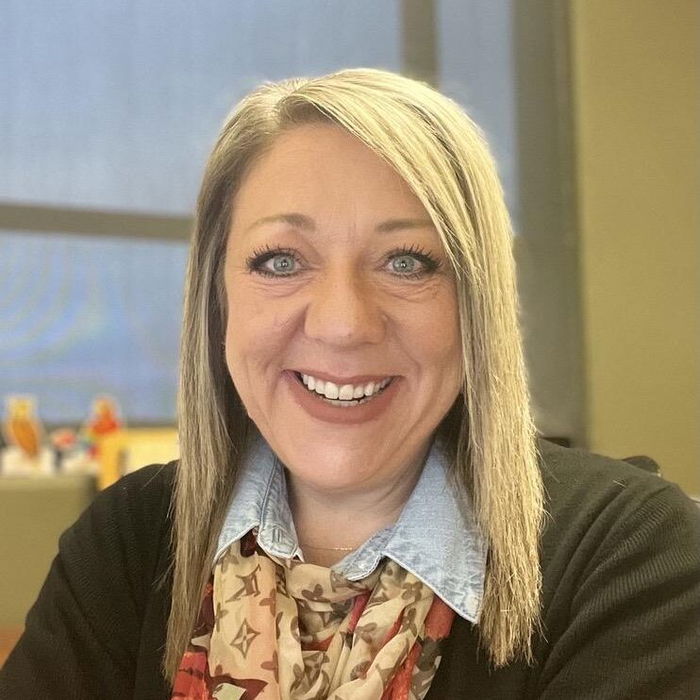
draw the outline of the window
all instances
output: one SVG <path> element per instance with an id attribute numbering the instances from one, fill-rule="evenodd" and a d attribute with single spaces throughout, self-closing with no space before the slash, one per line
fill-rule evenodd
<path id="1" fill-rule="evenodd" d="M 37 396 L 40 416 L 49 425 L 71 425 L 86 419 L 94 395 L 106 393 L 117 398 L 129 422 L 155 424 L 174 421 L 176 381 L 182 289 L 187 251 L 187 242 L 110 237 L 93 237 L 59 234 L 0 233 L 0 386 L 2 394 L 29 393 Z"/>

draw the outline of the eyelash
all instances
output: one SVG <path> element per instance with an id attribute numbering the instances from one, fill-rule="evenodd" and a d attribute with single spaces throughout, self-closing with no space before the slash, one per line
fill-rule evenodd
<path id="1" fill-rule="evenodd" d="M 286 248 L 265 246 L 265 247 L 254 251 L 246 260 L 246 268 L 250 272 L 273 278 L 293 277 L 297 273 L 277 274 L 264 268 L 263 265 L 271 259 L 279 255 L 285 255 L 291 257 L 296 264 L 301 262 L 298 255 L 294 250 Z M 415 244 L 394 249 L 387 254 L 387 261 L 397 257 L 408 256 L 414 257 L 423 265 L 423 269 L 417 272 L 402 274 L 396 273 L 397 277 L 404 279 L 419 279 L 440 269 L 440 262 L 427 251 Z"/>

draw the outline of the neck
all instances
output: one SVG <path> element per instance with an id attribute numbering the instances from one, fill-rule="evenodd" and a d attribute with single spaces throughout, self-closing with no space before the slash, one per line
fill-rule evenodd
<path id="1" fill-rule="evenodd" d="M 286 473 L 289 503 L 299 541 L 306 561 L 329 567 L 360 546 L 376 532 L 396 522 L 419 477 L 425 455 L 421 455 L 421 459 L 410 468 L 401 472 L 393 479 L 369 490 L 346 490 L 331 492 L 320 490 L 294 477 L 288 469 Z"/>

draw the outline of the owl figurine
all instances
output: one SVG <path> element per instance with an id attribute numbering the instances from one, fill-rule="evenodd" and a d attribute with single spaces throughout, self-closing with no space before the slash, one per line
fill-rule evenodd
<path id="1" fill-rule="evenodd" d="M 41 446 L 43 431 L 41 424 L 36 414 L 36 401 L 33 397 L 13 395 L 7 398 L 6 404 L 7 410 L 3 428 L 4 435 L 8 444 L 18 447 L 24 455 L 31 460 L 37 460 Z"/>

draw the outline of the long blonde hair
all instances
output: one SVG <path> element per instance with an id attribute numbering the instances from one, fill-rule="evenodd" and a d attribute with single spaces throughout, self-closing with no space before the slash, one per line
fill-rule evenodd
<path id="1" fill-rule="evenodd" d="M 251 163 L 270 147 L 278 134 L 301 124 L 329 121 L 347 130 L 389 163 L 419 198 L 437 228 L 456 276 L 464 366 L 463 391 L 439 428 L 450 450 L 455 487 L 473 502 L 477 519 L 489 545 L 485 593 L 479 623 L 481 642 L 495 667 L 519 657 L 531 659 L 531 637 L 538 624 L 541 582 L 538 548 L 543 515 L 543 498 L 519 324 L 511 226 L 493 161 L 479 129 L 455 103 L 423 83 L 377 69 L 352 69 L 313 79 L 294 79 L 261 86 L 243 99 L 226 121 L 207 164 L 199 197 L 187 275 L 182 345 L 179 408 L 181 457 L 176 476 L 174 498 L 172 607 L 168 624 L 164 671 L 172 679 L 192 631 L 211 566 L 216 543 L 249 434 L 250 422 L 226 368 L 223 346 L 227 310 L 222 269 L 234 195 Z"/>

